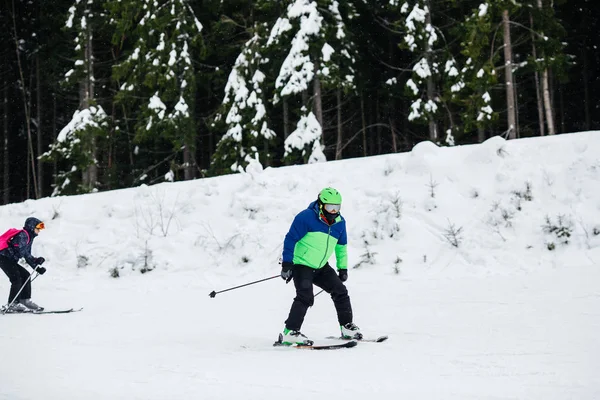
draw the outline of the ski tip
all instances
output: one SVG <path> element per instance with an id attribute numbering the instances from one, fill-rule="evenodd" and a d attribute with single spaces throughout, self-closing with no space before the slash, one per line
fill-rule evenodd
<path id="1" fill-rule="evenodd" d="M 280 333 L 279 332 L 278 340 L 273 343 L 273 346 L 281 346 L 284 344 L 282 343 L 283 335 Z"/>

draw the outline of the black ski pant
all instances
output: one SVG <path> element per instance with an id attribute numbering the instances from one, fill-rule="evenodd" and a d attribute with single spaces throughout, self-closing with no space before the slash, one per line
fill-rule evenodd
<path id="1" fill-rule="evenodd" d="M 338 322 L 342 325 L 352 322 L 353 317 L 350 299 L 346 288 L 332 267 L 327 264 L 319 270 L 302 265 L 295 265 L 293 271 L 293 279 L 296 290 L 296 296 L 291 307 L 289 315 L 285 323 L 286 329 L 299 331 L 303 323 L 307 311 L 314 303 L 313 284 L 330 294 L 335 306 L 338 318 Z"/>
<path id="2" fill-rule="evenodd" d="M 18 299 L 27 299 L 31 298 L 31 280 L 29 279 L 30 273 L 15 261 L 9 258 L 0 255 L 0 268 L 8 277 L 11 283 L 11 286 L 8 299 L 8 304 L 10 304 L 16 296 L 19 291 L 23 287 Z"/>

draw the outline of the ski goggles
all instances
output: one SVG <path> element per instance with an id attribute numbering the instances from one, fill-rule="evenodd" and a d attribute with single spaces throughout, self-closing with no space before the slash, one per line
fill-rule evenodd
<path id="1" fill-rule="evenodd" d="M 35 227 L 35 229 L 37 229 L 41 230 L 45 229 L 45 226 L 43 222 L 38 223 Z"/>
<path id="2" fill-rule="evenodd" d="M 323 206 L 324 210 L 331 214 L 337 214 L 340 212 L 341 208 L 341 204 L 324 204 Z"/>

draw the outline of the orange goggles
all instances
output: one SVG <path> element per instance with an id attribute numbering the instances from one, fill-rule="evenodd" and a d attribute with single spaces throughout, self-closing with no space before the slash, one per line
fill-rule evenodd
<path id="1" fill-rule="evenodd" d="M 35 227 L 37 229 L 41 230 L 45 229 L 45 226 L 43 222 L 38 223 Z"/>

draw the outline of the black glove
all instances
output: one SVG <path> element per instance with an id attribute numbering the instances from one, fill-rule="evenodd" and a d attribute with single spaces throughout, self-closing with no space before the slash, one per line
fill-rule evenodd
<path id="1" fill-rule="evenodd" d="M 282 279 L 286 281 L 286 283 L 288 283 L 292 280 L 294 264 L 289 262 L 283 262 L 282 265 L 281 275 Z"/>
<path id="2" fill-rule="evenodd" d="M 34 259 L 34 263 L 38 266 L 42 265 L 45 261 L 45 258 L 41 257 L 39 257 Z"/>
<path id="3" fill-rule="evenodd" d="M 41 275 L 42 275 L 46 272 L 46 268 L 42 267 L 37 266 L 36 271 Z"/>
<path id="4" fill-rule="evenodd" d="M 338 273 L 339 279 L 343 282 L 345 282 L 348 278 L 348 270 L 346 269 L 340 269 L 339 271 L 338 269 Z"/>

